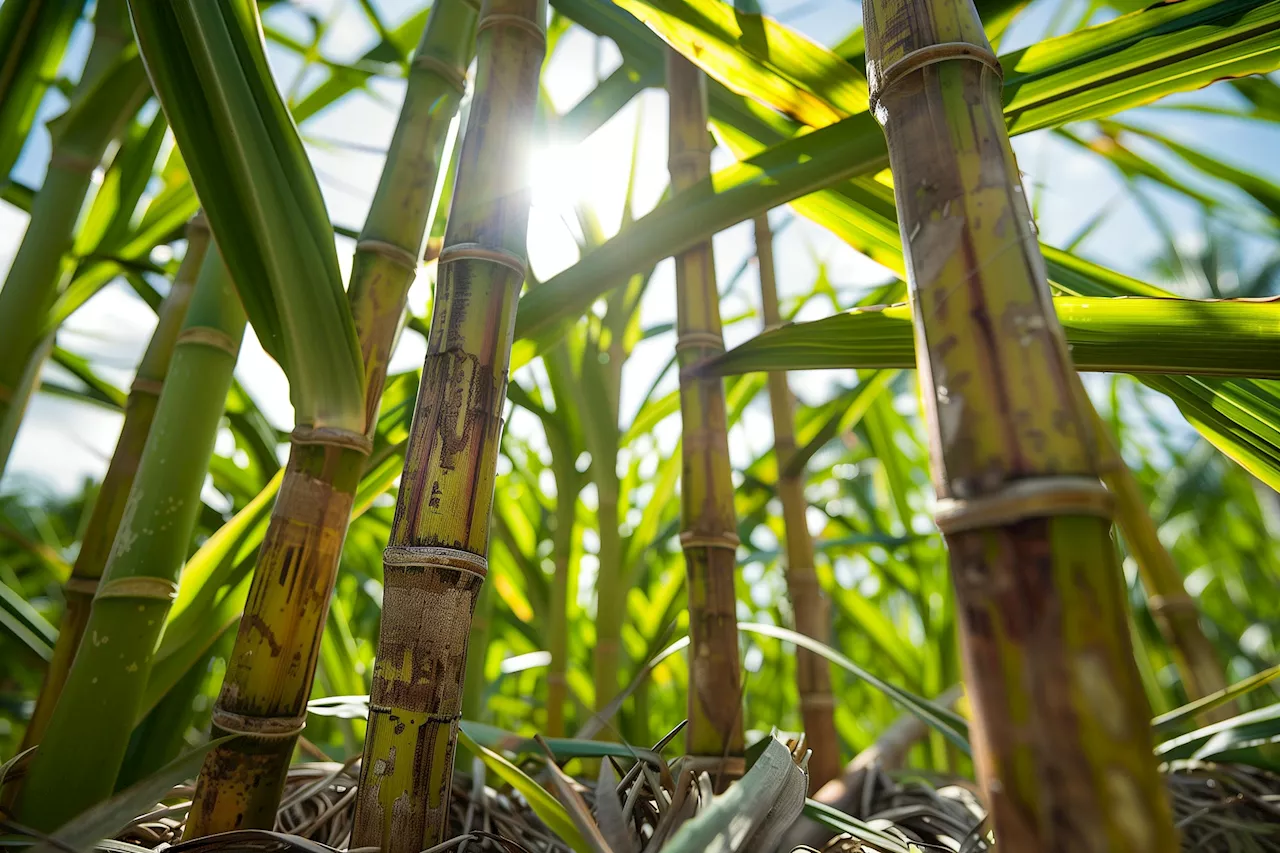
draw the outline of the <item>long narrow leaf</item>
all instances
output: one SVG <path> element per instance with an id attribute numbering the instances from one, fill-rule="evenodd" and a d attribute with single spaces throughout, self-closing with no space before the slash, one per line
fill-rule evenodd
<path id="1" fill-rule="evenodd" d="M 260 341 L 289 375 L 291 396 L 299 423 L 363 431 L 363 370 L 353 322 L 339 272 L 332 228 L 309 160 L 268 69 L 255 3 L 245 0 L 211 3 L 192 0 L 159 4 L 134 0 L 130 6 L 145 61 L 217 240 Z"/>
<path id="2" fill-rule="evenodd" d="M 1073 359 L 1079 370 L 1137 373 L 1161 373 L 1280 378 L 1280 302 L 1272 300 L 1218 300 L 1055 297 L 1054 304 L 1072 350 Z M 788 324 L 753 338 L 709 362 L 704 369 L 718 375 L 760 371 L 838 368 L 915 368 L 915 354 L 909 305 L 897 305 L 865 309 L 854 309 L 816 321 Z"/>

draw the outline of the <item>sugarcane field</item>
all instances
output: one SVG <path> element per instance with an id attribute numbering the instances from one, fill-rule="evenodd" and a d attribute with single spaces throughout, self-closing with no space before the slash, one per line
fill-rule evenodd
<path id="1" fill-rule="evenodd" d="M 0 852 L 76 853 L 1280 853 L 1280 0 L 0 0 Z"/>

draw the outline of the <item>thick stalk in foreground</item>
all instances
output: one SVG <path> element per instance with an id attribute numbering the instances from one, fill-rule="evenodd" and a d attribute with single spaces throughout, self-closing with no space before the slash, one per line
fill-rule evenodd
<path id="1" fill-rule="evenodd" d="M 177 581 L 201 507 L 200 493 L 206 475 L 245 324 L 245 316 L 219 253 L 209 248 L 181 331 L 178 336 L 152 427 L 78 651 L 20 796 L 17 820 L 42 831 L 50 831 L 111 794 L 140 709 L 154 651 L 177 586 Z"/>
<path id="2" fill-rule="evenodd" d="M 111 141 L 146 96 L 147 86 L 141 64 L 132 48 L 124 0 L 100 0 L 94 18 L 94 39 L 66 113 L 50 123 L 52 147 L 46 176 L 32 203 L 28 225 L 0 292 L 0 438 L 0 476 L 4 472 L 18 427 L 37 382 L 36 377 L 50 347 L 41 345 L 46 316 L 71 265 L 68 255 L 72 247 L 76 224 L 91 187 L 93 174 Z"/>
<path id="3" fill-rule="evenodd" d="M 793 401 L 785 371 L 768 374 L 768 388 L 774 435 L 774 452 L 779 475 L 776 491 L 783 510 L 787 586 L 793 607 L 796 631 L 827 644 L 830 638 L 829 604 L 822 592 L 815 569 L 815 552 L 806 517 L 808 506 L 804 491 L 804 472 L 788 473 L 796 448 Z M 808 766 L 810 791 L 816 791 L 828 781 L 837 777 L 842 771 L 840 744 L 834 721 L 834 698 L 831 691 L 830 664 L 823 658 L 811 652 L 798 650 L 796 660 L 796 675 L 805 735 L 812 752 Z M 773 236 L 765 213 L 754 218 L 755 240 L 761 287 L 763 319 L 767 329 L 781 324 L 773 254 Z"/>
<path id="4" fill-rule="evenodd" d="M 919 368 L 938 502 L 936 519 L 949 548 L 973 719 L 974 757 L 1001 850 L 1054 853 L 1165 853 L 1177 849 L 1176 833 L 1152 752 L 1149 709 L 1133 657 L 1120 570 L 1110 531 L 1111 497 L 1102 485 L 1092 417 L 1077 397 L 1071 359 L 1052 305 L 1033 224 L 1001 112 L 1001 72 L 970 0 L 864 0 L 867 58 L 874 114 L 885 128 L 912 294 Z"/>
<path id="5" fill-rule="evenodd" d="M 416 853 L 441 841 L 448 827 L 449 800 L 471 617 L 486 573 L 491 508 L 517 298 L 524 278 L 529 196 L 527 167 L 540 69 L 545 50 L 545 0 L 486 0 L 482 7 L 477 46 L 477 81 L 456 176 L 455 193 L 439 263 L 439 279 L 423 372 L 389 544 L 384 557 L 384 602 L 352 843 L 395 853 Z"/>
<path id="6" fill-rule="evenodd" d="M 294 747 L 305 720 L 330 601 L 355 494 L 370 446 L 368 436 L 299 425 L 293 435 L 289 461 L 260 553 L 224 682 L 213 713 L 213 734 L 242 734 L 209 753 L 200 774 L 185 834 L 188 839 L 241 828 L 272 828 Z M 388 362 L 409 289 L 416 272 L 448 130 L 465 88 L 465 74 L 474 42 L 475 10 L 468 0 L 439 0 L 432 10 L 412 64 L 406 96 L 378 188 L 357 247 L 348 296 L 364 361 L 366 433 L 375 425 Z"/>
<path id="7" fill-rule="evenodd" d="M 208 228 L 199 214 L 187 227 L 188 248 L 168 293 L 160 307 L 156 328 L 140 361 L 126 403 L 124 421 L 107 472 L 100 487 L 70 577 L 63 587 L 66 603 L 52 657 L 23 740 L 23 749 L 39 743 L 80 643 L 89 616 L 91 604 L 117 532 L 153 420 L 179 332 L 184 321 L 209 240 Z"/>
<path id="8" fill-rule="evenodd" d="M 733 486 L 728 453 L 726 404 L 721 378 L 693 378 L 687 369 L 724 350 L 712 245 L 706 241 L 675 257 L 677 297 L 677 353 L 679 366 L 683 464 L 681 481 L 682 543 L 686 564 L 690 630 L 687 753 L 711 761 L 707 769 L 719 768 L 721 756 L 741 756 L 744 748 L 741 671 L 739 658 L 735 586 L 737 536 Z M 710 173 L 710 139 L 708 135 L 705 76 L 679 53 L 668 51 L 667 82 L 670 103 L 669 160 L 672 188 L 677 192 L 704 180 Z M 726 764 L 727 775 L 734 775 L 736 769 Z"/>

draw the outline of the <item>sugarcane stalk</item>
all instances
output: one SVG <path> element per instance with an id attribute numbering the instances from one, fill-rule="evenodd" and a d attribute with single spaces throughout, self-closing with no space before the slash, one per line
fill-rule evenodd
<path id="1" fill-rule="evenodd" d="M 93 174 L 110 144 L 148 93 L 145 75 L 132 47 L 124 0 L 103 0 L 96 11 L 94 38 L 67 112 L 50 123 L 51 154 L 44 182 L 32 201 L 28 225 L 0 292 L 0 437 L 0 476 L 5 471 L 17 430 L 37 382 L 32 381 L 49 349 L 41 345 L 46 317 L 62 282 L 75 265 L 69 255 L 73 245 L 75 228 L 91 186 Z"/>
<path id="2" fill-rule="evenodd" d="M 1109 429 L 1097 414 L 1077 376 L 1078 396 L 1093 415 L 1095 433 L 1099 436 L 1102 457 L 1101 477 L 1116 501 L 1116 521 L 1138 569 L 1138 574 L 1147 596 L 1147 606 L 1172 655 L 1189 700 L 1196 700 L 1223 690 L 1228 686 L 1224 666 L 1201 626 L 1196 603 L 1186 591 L 1182 577 L 1169 552 L 1160 541 L 1157 528 L 1145 503 L 1138 483 L 1122 457 Z M 1227 719 L 1241 712 L 1237 702 L 1229 702 L 1200 716 L 1204 724 Z"/>
<path id="3" fill-rule="evenodd" d="M 596 712 L 601 711 L 611 703 L 619 691 L 619 679 L 622 657 L 621 633 L 626 614 L 627 580 L 624 573 L 622 539 L 619 526 L 619 505 L 621 485 L 617 471 L 620 434 L 618 427 L 621 374 L 628 352 L 624 339 L 627 324 L 625 320 L 609 329 L 608 363 L 599 367 L 604 379 L 604 391 L 607 396 L 609 421 L 586 431 L 592 458 L 591 475 L 596 486 L 599 566 L 596 583 L 597 598 L 596 641 L 593 658 L 593 676 Z"/>
<path id="4" fill-rule="evenodd" d="M 210 709 L 204 704 L 198 713 L 194 707 L 195 699 L 202 696 L 211 662 L 229 655 L 233 638 L 229 631 L 223 631 L 197 659 L 188 670 L 138 722 L 132 734 L 121 771 L 116 782 L 116 790 L 121 791 L 149 777 L 160 770 L 188 747 L 186 736 L 189 728 L 204 729 Z"/>
<path id="5" fill-rule="evenodd" d="M 973 710 L 974 759 L 1001 850 L 1076 853 L 1166 853 L 1177 848 L 1177 835 L 1152 752 L 1149 708 L 1134 661 L 1118 557 L 1110 533 L 1112 499 L 1098 478 L 1102 470 L 1092 418 L 1075 395 L 1072 363 L 1051 300 L 1031 216 L 1001 112 L 1001 73 L 971 0 L 864 0 L 868 74 L 873 112 L 885 129 L 912 296 L 918 363 L 938 505 L 934 516 L 949 548 L 963 655 Z"/>
<path id="6" fill-rule="evenodd" d="M 779 474 L 776 490 L 783 511 L 786 563 L 786 583 L 792 602 L 796 630 L 823 643 L 830 643 L 829 604 L 820 587 L 815 569 L 815 551 L 807 520 L 808 503 L 805 497 L 803 467 L 791 474 L 792 462 L 796 455 L 794 404 L 786 373 L 775 371 L 768 374 L 768 389 L 774 434 L 774 453 Z M 796 660 L 796 675 L 805 735 L 812 752 L 808 763 L 809 789 L 813 793 L 842 772 L 840 741 L 835 726 L 829 662 L 812 652 L 798 650 Z M 754 218 L 754 232 L 761 288 L 762 313 L 766 329 L 781 325 L 773 253 L 773 236 L 765 213 Z"/>
<path id="7" fill-rule="evenodd" d="M 384 601 L 352 845 L 412 853 L 440 842 L 447 830 L 450 792 L 471 616 L 486 574 L 490 519 L 517 299 L 524 277 L 529 191 L 526 169 L 545 42 L 546 0 L 484 0 L 478 29 L 476 86 L 456 175 L 455 192 L 439 263 L 439 278 L 423 372 L 389 544 L 384 556 Z"/>
<path id="8" fill-rule="evenodd" d="M 681 542 L 686 562 L 690 630 L 687 753 L 707 761 L 720 784 L 741 773 L 740 762 L 726 762 L 721 759 L 743 755 L 742 689 L 737 628 L 735 583 L 737 537 L 733 485 L 728 453 L 727 418 L 722 379 L 693 377 L 688 368 L 723 351 L 723 338 L 711 241 L 704 241 L 675 257 L 677 298 L 677 352 L 680 369 L 680 404 L 682 420 Z M 703 73 L 677 52 L 667 51 L 667 73 L 670 109 L 669 132 L 669 169 L 674 192 L 691 187 L 710 175 L 710 139 L 707 127 L 706 82 Z"/>
<path id="9" fill-rule="evenodd" d="M 365 434 L 299 425 L 292 435 L 289 461 L 257 563 L 224 682 L 213 712 L 213 733 L 243 735 L 210 751 L 202 767 L 185 833 L 186 839 L 242 828 L 271 829 L 311 692 L 330 600 L 357 487 L 369 452 L 389 359 L 421 254 L 447 133 L 465 89 L 465 75 L 473 47 L 476 10 L 470 0 L 441 0 L 433 7 L 412 64 L 406 94 L 382 176 L 357 246 L 348 294 L 365 368 Z"/>
<path id="10" fill-rule="evenodd" d="M 198 214 L 187 226 L 187 250 L 158 313 L 157 324 L 140 362 L 126 402 L 124 420 L 109 466 L 99 489 L 69 578 L 62 588 L 66 603 L 52 657 L 23 740 L 23 750 L 39 743 L 67 676 L 90 614 L 92 601 L 112 547 L 155 415 L 164 380 L 194 291 L 195 279 L 205 256 L 210 236 L 204 218 Z"/>
<path id="11" fill-rule="evenodd" d="M 548 689 L 546 735 L 559 738 L 565 734 L 565 708 L 568 702 L 567 674 L 569 651 L 569 632 L 568 609 L 571 598 L 576 596 L 576 588 L 570 582 L 576 506 L 580 485 L 580 478 L 574 466 L 575 457 L 570 446 L 558 436 L 547 435 L 551 448 L 556 485 L 555 529 L 552 533 L 553 573 L 549 605 L 549 650 L 551 657 L 548 673 Z"/>
<path id="12" fill-rule="evenodd" d="M 155 417 L 114 543 L 95 596 L 84 635 L 19 798 L 18 821 L 48 832 L 111 794 L 139 712 L 153 656 L 202 505 L 200 497 L 230 385 L 246 317 L 219 253 L 211 247 L 205 257 L 187 315 L 176 341 Z"/>
<path id="13" fill-rule="evenodd" d="M 553 528 L 551 534 L 553 571 L 548 604 L 548 648 L 551 658 L 548 670 L 547 714 L 546 735 L 556 737 L 565 734 L 565 711 L 569 698 L 567 679 L 569 660 L 569 615 L 571 604 L 577 597 L 577 571 L 573 562 L 578 499 L 585 479 L 575 468 L 579 450 L 585 441 L 580 426 L 582 380 L 575 372 L 566 343 L 560 342 L 542 355 L 549 383 L 557 409 L 556 417 L 544 417 L 544 430 L 551 455 L 551 470 L 555 483 L 555 507 L 552 517 Z"/>
<path id="14" fill-rule="evenodd" d="M 599 711 L 607 707 L 618 693 L 621 661 L 621 629 L 625 614 L 626 585 L 622 563 L 622 543 L 619 527 L 619 479 L 616 472 L 616 444 L 614 453 L 593 454 L 593 476 L 597 491 L 597 517 L 599 537 L 599 567 L 596 584 L 597 596 L 596 639 L 593 661 L 593 677 L 595 696 L 595 709 Z"/>

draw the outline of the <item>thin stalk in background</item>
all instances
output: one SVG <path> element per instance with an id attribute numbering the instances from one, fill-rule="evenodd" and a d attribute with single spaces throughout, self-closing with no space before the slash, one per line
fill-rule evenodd
<path id="1" fill-rule="evenodd" d="M 219 253 L 211 247 L 206 253 L 185 322 L 177 340 L 139 468 L 75 658 L 19 797 L 18 821 L 48 832 L 111 794 L 141 706 L 154 651 L 172 601 L 202 503 L 200 499 L 246 321 L 244 312 Z"/>
<path id="2" fill-rule="evenodd" d="M 581 360 L 581 381 L 573 385 L 576 406 L 583 413 L 582 430 L 592 462 L 589 473 L 596 488 L 597 505 L 596 516 L 599 540 L 596 585 L 596 642 L 593 655 L 593 681 L 596 712 L 606 709 L 618 693 L 623 657 L 622 628 L 627 618 L 626 603 L 629 586 L 620 526 L 621 479 L 618 474 L 619 448 L 622 437 L 619 425 L 622 369 L 639 334 L 639 301 L 650 277 L 634 277 L 630 284 L 609 294 L 607 310 L 599 328 L 587 341 Z M 580 220 L 593 227 L 592 244 L 605 242 L 594 216 L 580 216 Z M 630 210 L 630 188 L 624 208 L 624 218 Z"/>
<path id="3" fill-rule="evenodd" d="M 569 655 L 569 602 L 577 597 L 576 583 L 570 582 L 577 574 L 572 565 L 577 504 L 583 479 L 574 466 L 576 454 L 561 435 L 549 431 L 547 437 L 551 451 L 556 490 L 555 528 L 552 532 L 552 557 L 554 566 L 549 603 L 549 650 L 551 657 L 548 673 L 547 715 L 546 734 L 551 737 L 560 737 L 565 735 L 565 710 L 568 700 L 567 674 Z M 556 348 L 564 356 L 564 345 L 559 343 Z"/>
<path id="4" fill-rule="evenodd" d="M 69 254 L 73 245 L 75 228 L 91 187 L 93 174 L 112 142 L 148 93 L 145 73 L 132 43 L 124 0 L 100 0 L 94 19 L 94 38 L 66 113 L 50 122 L 51 154 L 44 182 L 32 201 L 28 225 L 0 293 L 0 438 L 0 477 L 5 470 L 20 423 L 37 382 L 39 364 L 50 349 L 42 345 L 45 320 L 64 279 L 73 266 Z"/>
<path id="5" fill-rule="evenodd" d="M 187 250 L 158 313 L 157 324 L 140 361 L 126 403 L 124 420 L 109 467 L 100 487 L 69 578 L 63 587 L 66 603 L 55 648 L 22 743 L 23 750 L 39 743 L 62 689 L 89 617 L 92 601 L 110 554 L 157 410 L 160 395 L 209 242 L 208 226 L 198 214 L 187 227 Z"/>
<path id="6" fill-rule="evenodd" d="M 743 770 L 720 759 L 743 755 L 742 686 L 737 626 L 735 588 L 737 536 L 733 485 L 728 450 L 726 406 L 722 379 L 690 376 L 688 368 L 724 351 L 712 245 L 708 239 L 675 257 L 677 300 L 677 351 L 680 374 L 683 470 L 681 479 L 682 545 L 686 562 L 690 635 L 689 662 L 687 753 L 708 761 L 707 770 L 722 769 L 717 775 L 720 785 Z M 702 71 L 673 50 L 667 53 L 667 85 L 670 105 L 669 162 L 672 189 L 677 193 L 709 177 L 711 144 L 707 124 L 706 81 Z"/>
<path id="7" fill-rule="evenodd" d="M 1112 499 L 1099 480 L 1101 467 L 1092 413 L 1080 405 L 1065 339 L 1054 311 L 1032 220 L 1001 110 L 1001 71 L 971 0 L 864 0 L 864 19 L 872 108 L 887 138 L 913 306 L 921 387 L 938 499 L 936 521 L 947 542 L 973 719 L 974 759 L 1002 850 L 1161 853 L 1178 848 L 1169 805 L 1152 752 L 1150 711 L 1133 656 L 1124 590 L 1110 523 Z"/>
<path id="8" fill-rule="evenodd" d="M 794 403 L 786 373 L 774 371 L 768 374 L 768 388 L 774 435 L 774 454 L 779 475 L 776 490 L 783 512 L 787 587 L 792 602 L 796 631 L 830 645 L 830 611 L 815 570 L 815 551 L 807 520 L 808 505 L 804 492 L 804 470 L 792 473 L 790 469 L 797 450 L 794 421 Z M 797 685 L 805 734 L 812 753 L 808 765 L 810 791 L 816 791 L 828 781 L 838 777 L 842 771 L 841 744 L 834 723 L 834 698 L 831 688 L 830 665 L 824 658 L 805 650 L 798 650 L 796 660 Z M 761 289 L 762 314 L 766 329 L 781 324 L 773 254 L 773 237 L 766 213 L 754 218 L 754 230 Z"/>
<path id="9" fill-rule="evenodd" d="M 486 584 L 481 587 L 474 611 L 468 638 L 469 653 L 467 657 L 462 712 L 464 718 L 482 722 L 485 718 L 485 696 L 487 685 L 485 670 L 488 647 L 494 622 L 495 610 L 495 593 L 492 584 Z"/>
<path id="10" fill-rule="evenodd" d="M 437 0 L 412 62 L 406 94 L 381 179 L 355 252 L 348 298 L 364 365 L 366 435 L 299 427 L 293 434 L 288 465 L 264 540 L 213 719 L 215 735 L 235 733 L 244 735 L 209 752 L 199 777 L 184 837 L 193 838 L 238 828 L 272 828 L 297 737 L 304 725 L 332 591 L 356 493 L 376 421 L 388 363 L 421 253 L 449 128 L 465 89 L 465 73 L 473 48 L 476 11 L 469 0 Z"/>
<path id="11" fill-rule="evenodd" d="M 1168 550 L 1164 547 L 1135 477 L 1124 461 L 1107 425 L 1097 415 L 1077 375 L 1076 379 L 1082 406 L 1093 412 L 1094 429 L 1099 438 L 1101 457 L 1101 476 L 1116 501 L 1116 521 L 1137 567 L 1152 618 L 1169 648 L 1190 702 L 1226 689 L 1228 685 L 1224 665 L 1202 628 L 1196 603 L 1186 591 L 1182 577 Z M 1237 702 L 1228 702 L 1201 715 L 1203 724 L 1224 720 L 1241 713 Z"/>
<path id="12" fill-rule="evenodd" d="M 439 263 L 439 278 L 422 377 L 389 544 L 384 556 L 384 602 L 352 843 L 395 853 L 414 853 L 441 841 L 448 827 L 449 801 L 472 613 L 486 575 L 490 519 L 517 299 L 524 278 L 529 198 L 528 166 L 541 63 L 545 53 L 546 0 L 485 0 L 478 29 L 476 86 L 456 175 L 455 192 Z"/>

